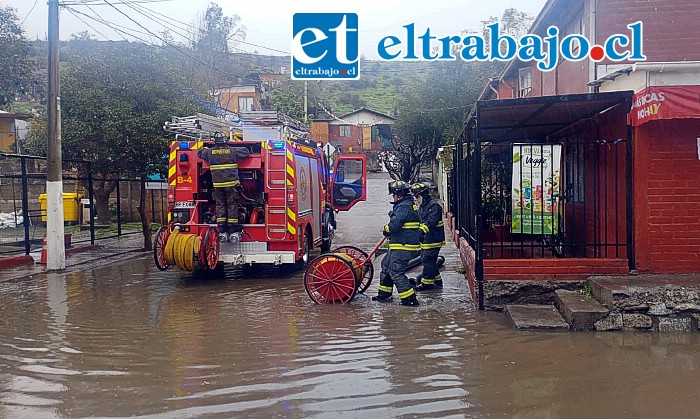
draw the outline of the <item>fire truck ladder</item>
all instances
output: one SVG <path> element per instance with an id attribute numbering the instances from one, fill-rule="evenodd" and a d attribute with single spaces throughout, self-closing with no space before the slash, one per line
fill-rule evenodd
<path id="1" fill-rule="evenodd" d="M 176 139 L 182 138 L 196 141 L 209 140 L 216 132 L 227 133 L 231 139 L 235 133 L 242 134 L 242 129 L 239 121 L 231 121 L 199 113 L 194 115 L 185 117 L 173 117 L 171 122 L 165 122 L 164 131 L 172 134 L 176 134 Z"/>
<path id="2" fill-rule="evenodd" d="M 281 149 L 268 149 L 266 153 L 265 164 L 267 188 L 270 192 L 270 198 L 268 201 L 265 217 L 266 221 L 266 234 L 268 240 L 284 240 L 287 236 L 287 195 L 286 172 L 286 162 L 287 144 L 285 141 L 285 147 Z"/>

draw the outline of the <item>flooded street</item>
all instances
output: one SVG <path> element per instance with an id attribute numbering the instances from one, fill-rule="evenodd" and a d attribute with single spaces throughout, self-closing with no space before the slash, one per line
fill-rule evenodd
<path id="1" fill-rule="evenodd" d="M 282 275 L 275 269 L 256 270 L 243 279 L 231 269 L 226 278 L 196 278 L 176 270 L 158 272 L 150 256 L 78 273 L 50 274 L 19 282 L 0 282 L 0 418 L 123 417 L 472 417 L 499 416 L 523 418 L 620 417 L 697 417 L 696 399 L 700 382 L 700 335 L 644 332 L 576 332 L 554 333 L 516 332 L 501 313 L 481 313 L 470 307 L 466 281 L 446 283 L 444 291 L 419 295 L 420 308 L 370 302 L 377 289 L 379 265 L 371 288 L 346 306 L 316 306 L 305 293 L 301 273 Z M 339 216 L 335 245 L 354 244 L 368 251 L 378 241 L 390 207 L 386 189 L 387 177 L 371 176 L 368 201 Z"/>

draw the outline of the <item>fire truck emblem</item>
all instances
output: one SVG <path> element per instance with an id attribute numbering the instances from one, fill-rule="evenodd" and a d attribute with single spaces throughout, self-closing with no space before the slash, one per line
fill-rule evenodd
<path id="1" fill-rule="evenodd" d="M 306 200 L 308 182 L 307 179 L 307 175 L 306 170 L 307 169 L 303 168 L 300 171 L 300 182 L 301 190 L 300 192 L 302 200 Z"/>

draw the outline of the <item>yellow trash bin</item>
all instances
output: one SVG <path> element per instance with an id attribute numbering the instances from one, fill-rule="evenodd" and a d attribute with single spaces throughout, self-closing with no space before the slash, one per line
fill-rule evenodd
<path id="1" fill-rule="evenodd" d="M 79 223 L 79 200 L 83 196 L 76 193 L 63 193 L 64 221 L 66 223 Z M 42 220 L 44 223 L 47 219 L 46 214 L 47 203 L 46 205 L 47 194 L 40 194 L 39 199 L 41 208 Z"/>

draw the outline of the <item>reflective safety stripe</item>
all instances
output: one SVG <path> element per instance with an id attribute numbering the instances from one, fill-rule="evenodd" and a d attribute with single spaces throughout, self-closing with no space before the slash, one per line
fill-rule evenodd
<path id="1" fill-rule="evenodd" d="M 221 182 L 214 182 L 213 185 L 216 188 L 230 187 L 234 187 L 240 185 L 240 181 L 236 180 L 235 181 Z"/>
<path id="2" fill-rule="evenodd" d="M 394 292 L 393 291 L 393 288 L 388 286 L 380 285 L 379 285 L 378 289 L 383 292 L 390 293 Z"/>
<path id="3" fill-rule="evenodd" d="M 389 244 L 389 249 L 392 250 L 400 250 L 415 251 L 419 251 L 421 247 L 417 244 L 418 245 L 413 245 L 393 244 Z"/>
<path id="4" fill-rule="evenodd" d="M 445 245 L 445 244 L 444 240 L 443 242 L 431 243 L 423 243 L 420 245 L 421 249 L 432 249 L 439 248 Z"/>
<path id="5" fill-rule="evenodd" d="M 420 225 L 420 229 L 425 233 L 428 233 L 429 231 L 429 227 L 425 224 L 421 223 Z"/>
<path id="6" fill-rule="evenodd" d="M 399 297 L 402 299 L 405 299 L 415 294 L 415 292 L 414 288 L 410 288 L 409 290 L 399 293 Z"/>
<path id="7" fill-rule="evenodd" d="M 438 227 L 444 227 L 444 223 L 441 219 L 436 225 Z"/>
<path id="8" fill-rule="evenodd" d="M 421 281 L 421 283 L 428 285 L 434 285 L 434 279 L 422 278 Z"/>
<path id="9" fill-rule="evenodd" d="M 210 169 L 213 170 L 232 169 L 238 168 L 238 164 L 234 163 L 230 164 L 214 164 L 210 165 Z"/>
<path id="10" fill-rule="evenodd" d="M 407 222 L 403 224 L 403 228 L 406 229 L 417 229 L 420 227 L 420 223 L 418 222 Z"/>
<path id="11" fill-rule="evenodd" d="M 238 219 L 236 218 L 229 218 L 226 220 L 230 223 L 238 223 Z"/>
<path id="12" fill-rule="evenodd" d="M 385 225 L 384 227 L 384 231 L 386 232 L 390 232 L 389 225 Z"/>
<path id="13" fill-rule="evenodd" d="M 217 223 L 221 223 L 226 222 L 227 219 L 224 217 L 217 217 L 216 219 Z"/>

